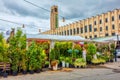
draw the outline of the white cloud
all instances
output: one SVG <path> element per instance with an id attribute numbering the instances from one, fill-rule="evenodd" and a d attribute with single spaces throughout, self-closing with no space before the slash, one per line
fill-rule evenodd
<path id="1" fill-rule="evenodd" d="M 89 17 L 97 15 L 95 14 L 100 14 L 104 12 L 107 12 L 108 10 L 112 10 L 116 8 L 120 8 L 120 4 L 119 6 L 120 0 L 87 0 L 27 0 L 34 3 L 49 10 L 52 5 L 56 5 L 57 4 L 59 8 L 59 14 L 67 18 L 65 23 L 62 22 L 62 19 L 59 15 L 59 25 L 62 26 L 66 24 L 71 23 L 74 21 L 80 20 Z M 0 0 L 0 19 L 4 19 L 9 20 L 15 22 L 27 24 L 32 26 L 33 27 L 27 26 L 26 25 L 26 29 L 25 27 L 27 33 L 38 33 L 38 32 L 40 28 L 42 32 L 43 31 L 50 29 L 50 19 L 49 21 L 50 16 L 50 12 L 48 12 L 44 10 L 31 5 L 27 3 L 23 0 Z M 18 27 L 22 25 L 18 25 L 10 23 L 9 23 L 2 21 L 0 21 L 0 30 L 7 30 L 12 28 L 10 27 Z"/>

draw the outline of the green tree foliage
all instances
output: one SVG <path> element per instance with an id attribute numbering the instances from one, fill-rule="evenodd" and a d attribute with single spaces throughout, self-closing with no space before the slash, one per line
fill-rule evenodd
<path id="1" fill-rule="evenodd" d="M 10 46 L 9 49 L 9 53 L 12 55 L 10 56 L 12 61 L 11 63 L 12 65 L 12 70 L 14 71 L 18 71 L 18 67 L 24 66 L 23 65 L 23 63 L 25 68 L 26 63 L 25 65 L 26 60 L 24 59 L 26 59 L 25 54 L 26 56 L 26 35 L 22 33 L 22 30 L 18 29 L 15 35 L 10 37 L 10 41 L 9 42 Z"/>
<path id="2" fill-rule="evenodd" d="M 0 62 L 4 62 L 5 63 L 10 62 L 10 60 L 8 52 L 9 45 L 7 44 L 5 39 L 4 38 L 2 33 L 0 33 Z"/>
<path id="3" fill-rule="evenodd" d="M 87 49 L 87 54 L 93 55 L 96 54 L 97 50 L 96 46 L 92 43 L 89 43 Z"/>
<path id="4" fill-rule="evenodd" d="M 75 44 L 77 45 L 74 45 L 74 51 L 76 51 L 78 52 L 76 53 L 77 57 L 82 57 L 82 48 L 79 44 Z M 78 50 L 79 51 L 77 51 L 77 50 Z"/>
<path id="5" fill-rule="evenodd" d="M 45 63 L 46 57 L 45 50 L 44 50 L 40 47 L 38 46 L 40 45 L 38 45 L 33 41 L 29 47 L 28 50 L 27 54 L 28 60 L 28 66 L 29 70 L 32 70 L 41 69 L 43 64 Z"/>
<path id="6" fill-rule="evenodd" d="M 57 49 L 57 53 L 60 57 L 61 55 L 66 57 L 71 55 L 68 53 L 69 48 L 70 49 L 72 49 L 72 44 L 73 46 L 72 42 L 56 42 L 54 47 L 55 49 L 56 51 Z"/>

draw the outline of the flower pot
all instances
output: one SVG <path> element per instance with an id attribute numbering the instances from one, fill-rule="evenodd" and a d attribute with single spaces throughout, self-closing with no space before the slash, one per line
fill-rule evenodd
<path id="1" fill-rule="evenodd" d="M 34 71 L 32 70 L 29 71 L 30 74 L 34 74 Z"/>
<path id="2" fill-rule="evenodd" d="M 22 73 L 23 74 L 27 74 L 27 70 L 23 70 Z"/>
<path id="3" fill-rule="evenodd" d="M 69 66 L 70 68 L 74 68 L 74 65 L 70 64 Z"/>
<path id="4" fill-rule="evenodd" d="M 58 64 L 54 65 L 53 68 L 52 66 L 53 70 L 57 70 L 58 68 Z"/>
<path id="5" fill-rule="evenodd" d="M 51 63 L 51 65 L 53 70 L 57 70 L 58 66 L 58 60 L 53 60 Z"/>
<path id="6" fill-rule="evenodd" d="M 12 74 L 13 76 L 17 76 L 17 71 L 13 71 Z"/>
<path id="7" fill-rule="evenodd" d="M 68 68 L 69 67 L 69 63 L 66 63 L 66 67 Z"/>
<path id="8" fill-rule="evenodd" d="M 65 67 L 65 61 L 62 61 L 62 67 Z"/>
<path id="9" fill-rule="evenodd" d="M 50 65 L 45 65 L 44 68 L 48 68 L 49 66 Z"/>
<path id="10" fill-rule="evenodd" d="M 114 62 L 113 59 L 110 59 L 110 62 Z"/>
<path id="11" fill-rule="evenodd" d="M 36 73 L 40 73 L 41 70 L 40 69 L 36 69 L 35 71 Z"/>
<path id="12" fill-rule="evenodd" d="M 4 78 L 7 78 L 8 74 L 9 73 L 4 72 L 3 75 Z"/>

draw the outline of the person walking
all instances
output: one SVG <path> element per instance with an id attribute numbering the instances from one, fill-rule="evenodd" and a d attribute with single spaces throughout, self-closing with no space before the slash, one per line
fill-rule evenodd
<path id="1" fill-rule="evenodd" d="M 117 49 L 116 47 L 114 54 L 114 57 L 116 63 L 117 61 Z"/>
<path id="2" fill-rule="evenodd" d="M 83 46 L 82 57 L 86 62 L 86 50 Z"/>

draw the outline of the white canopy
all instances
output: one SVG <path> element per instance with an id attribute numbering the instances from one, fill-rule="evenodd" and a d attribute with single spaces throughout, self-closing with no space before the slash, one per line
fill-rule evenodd
<path id="1" fill-rule="evenodd" d="M 93 41 L 100 42 L 106 42 L 113 41 L 117 41 L 119 39 L 120 41 L 120 35 L 117 40 L 117 36 L 109 36 L 109 37 L 97 38 L 93 39 Z"/>
<path id="2" fill-rule="evenodd" d="M 27 38 L 31 38 L 42 39 L 52 40 L 63 41 L 86 41 L 88 40 L 84 38 L 79 36 L 67 36 L 57 35 L 53 35 L 39 34 L 27 34 Z"/>

